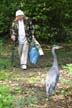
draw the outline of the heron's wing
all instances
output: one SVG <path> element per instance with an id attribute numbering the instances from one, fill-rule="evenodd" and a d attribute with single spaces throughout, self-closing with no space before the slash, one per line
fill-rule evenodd
<path id="1" fill-rule="evenodd" d="M 51 67 L 50 70 L 48 72 L 46 79 L 46 91 L 47 95 L 50 95 L 55 88 L 59 79 L 59 71 L 57 67 L 53 66 L 52 65 L 52 69 Z"/>
<path id="2" fill-rule="evenodd" d="M 59 73 L 59 71 L 57 67 L 51 67 L 49 71 L 48 70 L 48 75 L 54 76 L 54 75 Z"/>
<path id="3" fill-rule="evenodd" d="M 46 82 L 47 84 L 54 83 L 55 83 L 55 86 L 58 81 L 59 79 L 59 72 L 57 72 L 58 70 L 57 71 L 55 67 L 52 67 L 49 71 L 46 78 Z"/>

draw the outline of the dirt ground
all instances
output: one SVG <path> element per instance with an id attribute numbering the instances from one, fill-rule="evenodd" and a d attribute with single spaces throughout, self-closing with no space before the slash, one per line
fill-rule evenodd
<path id="1" fill-rule="evenodd" d="M 44 51 L 45 55 L 39 58 L 38 63 L 35 65 L 33 65 L 28 62 L 28 69 L 26 70 L 22 70 L 18 67 L 13 67 L 8 71 L 9 75 L 9 77 L 8 79 L 4 81 L 0 81 L 0 83 L 9 85 L 11 88 L 11 93 L 14 94 L 15 94 L 16 98 L 15 103 L 14 103 L 16 107 L 17 108 L 18 102 L 19 102 L 21 97 L 22 97 L 26 100 L 23 101 L 26 102 L 21 104 L 22 106 L 18 108 L 72 108 L 72 78 L 72 74 L 69 73 L 68 69 L 63 68 L 63 65 L 70 64 L 72 63 L 72 47 L 67 46 L 65 49 L 65 45 L 63 49 L 56 51 L 58 59 L 59 66 L 60 72 L 60 76 L 58 84 L 56 88 L 56 90 L 52 95 L 52 96 L 48 98 L 46 95 L 45 88 L 45 81 L 46 75 L 48 72 L 48 71 L 52 64 L 53 60 L 51 53 L 50 46 L 48 46 L 44 48 Z"/>
<path id="2" fill-rule="evenodd" d="M 11 88 L 11 93 L 14 94 L 15 94 L 17 101 L 16 99 L 14 104 L 17 105 L 18 103 L 16 102 L 20 101 L 20 98 L 24 97 L 26 102 L 27 99 L 27 103 L 29 98 L 31 99 L 31 98 L 35 99 L 32 103 L 32 101 L 28 103 L 24 104 L 22 103 L 23 105 L 24 106 L 19 108 L 72 108 L 72 85 L 71 85 L 64 83 L 61 82 L 63 78 L 65 78 L 70 81 L 72 82 L 72 76 L 70 76 L 66 70 L 64 70 L 60 69 L 60 79 L 58 84 L 56 88 L 56 92 L 52 94 L 52 96 L 48 98 L 46 95 L 45 91 L 45 87 L 44 83 L 47 71 L 48 71 L 48 68 L 46 67 L 44 68 L 32 68 L 25 71 L 15 68 L 12 70 L 10 75 L 11 75 L 7 81 L 0 81 L 0 83 L 9 85 Z"/>

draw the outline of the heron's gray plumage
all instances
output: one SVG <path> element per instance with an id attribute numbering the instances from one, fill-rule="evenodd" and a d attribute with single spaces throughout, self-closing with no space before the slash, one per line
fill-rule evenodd
<path id="1" fill-rule="evenodd" d="M 52 92 L 55 88 L 59 79 L 59 71 L 57 58 L 55 53 L 55 49 L 59 49 L 60 47 L 61 46 L 54 45 L 52 48 L 52 52 L 54 59 L 53 64 L 48 73 L 46 79 L 46 93 L 48 96 L 51 95 Z"/>

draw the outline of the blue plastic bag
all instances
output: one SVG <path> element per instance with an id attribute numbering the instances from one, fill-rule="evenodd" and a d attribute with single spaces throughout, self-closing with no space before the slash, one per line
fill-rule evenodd
<path id="1" fill-rule="evenodd" d="M 36 64 L 38 60 L 39 54 L 38 48 L 36 46 L 32 46 L 29 51 L 29 55 L 30 63 L 35 64 Z"/>

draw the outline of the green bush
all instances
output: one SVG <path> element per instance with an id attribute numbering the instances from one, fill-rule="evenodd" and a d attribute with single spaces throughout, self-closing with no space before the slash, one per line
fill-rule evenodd
<path id="1" fill-rule="evenodd" d="M 13 103 L 12 105 L 14 97 L 12 94 L 11 96 L 10 89 L 8 86 L 4 85 L 0 85 L 0 108 L 13 108 Z"/>
<path id="2" fill-rule="evenodd" d="M 22 9 L 25 13 L 27 16 L 32 17 L 35 31 L 36 38 L 37 37 L 41 39 L 51 40 L 54 41 L 54 40 L 59 41 L 67 41 L 72 40 L 72 32 L 71 34 L 72 28 L 71 22 L 72 16 L 72 0 L 55 0 L 57 1 L 53 0 L 35 0 L 37 1 L 33 0 L 29 1 L 30 0 L 9 0 L 11 1 L 7 0 L 4 0 L 0 1 L 0 33 L 3 33 L 8 32 L 9 34 L 9 30 L 13 19 L 14 19 L 16 10 L 18 9 Z"/>

